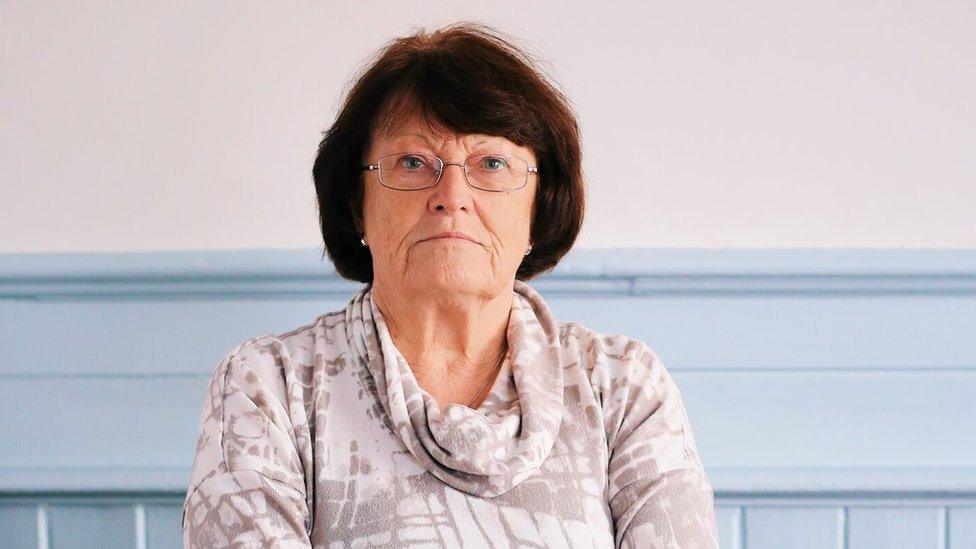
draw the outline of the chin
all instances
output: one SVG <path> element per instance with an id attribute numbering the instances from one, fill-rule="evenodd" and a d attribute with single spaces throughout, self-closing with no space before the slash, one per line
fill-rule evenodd
<path id="1" fill-rule="evenodd" d="M 491 278 L 488 266 L 482 266 L 476 267 L 466 263 L 462 264 L 450 261 L 446 261 L 439 264 L 430 265 L 428 268 L 419 270 L 412 277 L 415 286 L 426 288 L 435 288 L 439 291 L 467 293 L 482 291 L 491 284 Z"/>
<path id="2" fill-rule="evenodd" d="M 428 279 L 429 283 L 442 287 L 446 289 L 451 288 L 461 289 L 482 288 L 489 282 L 484 273 L 473 273 L 466 270 L 439 270 L 441 271 L 431 273 Z"/>

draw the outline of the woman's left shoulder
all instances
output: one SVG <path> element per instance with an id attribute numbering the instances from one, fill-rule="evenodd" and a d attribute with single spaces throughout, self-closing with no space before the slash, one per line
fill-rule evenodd
<path id="1" fill-rule="evenodd" d="M 560 323 L 560 338 L 564 349 L 572 354 L 574 359 L 578 355 L 579 365 L 596 389 L 608 390 L 616 386 L 636 385 L 650 388 L 662 384 L 674 384 L 670 374 L 659 356 L 652 347 L 640 339 L 625 334 L 596 331 L 574 320 Z"/>

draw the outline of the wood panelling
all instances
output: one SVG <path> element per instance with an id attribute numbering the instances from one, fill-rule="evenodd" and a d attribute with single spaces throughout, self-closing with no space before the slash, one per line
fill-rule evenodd
<path id="1" fill-rule="evenodd" d="M 687 406 L 697 443 L 715 490 L 722 548 L 777 548 L 976 547 L 976 337 L 976 250 L 574 250 L 555 271 L 529 282 L 545 296 L 559 320 L 574 320 L 601 332 L 630 334 L 651 346 L 676 378 Z M 0 343 L 6 351 L 0 366 L 0 530 L 3 547 L 180 547 L 180 506 L 192 463 L 198 415 L 210 373 L 227 349 L 258 334 L 287 331 L 343 306 L 360 285 L 339 279 L 318 250 L 240 250 L 217 252 L 0 255 Z"/>

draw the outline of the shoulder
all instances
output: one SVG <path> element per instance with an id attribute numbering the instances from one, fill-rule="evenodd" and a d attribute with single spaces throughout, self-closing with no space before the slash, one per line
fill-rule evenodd
<path id="1" fill-rule="evenodd" d="M 235 410 L 227 405 L 228 398 L 234 398 L 233 394 L 245 395 L 247 390 L 240 388 L 258 384 L 254 368 L 260 361 L 256 346 L 274 336 L 263 334 L 238 343 L 224 352 L 213 369 L 200 414 L 196 450 L 188 495 L 209 477 L 232 470 L 225 455 L 225 433 L 227 425 L 235 419 Z"/>
<path id="2" fill-rule="evenodd" d="M 576 322 L 561 322 L 560 327 L 560 335 L 562 347 L 571 351 L 574 359 L 578 356 L 580 368 L 597 393 L 604 393 L 629 386 L 635 386 L 649 389 L 673 382 L 667 369 L 658 354 L 650 345 L 639 339 L 625 334 L 598 331 Z"/>
<path id="3" fill-rule="evenodd" d="M 338 322 L 343 320 L 341 312 L 335 311 L 320 315 L 309 322 L 285 331 L 263 333 L 240 342 L 225 352 L 216 367 L 215 376 L 221 374 L 225 386 L 230 381 L 238 383 L 240 387 L 247 387 L 259 380 L 264 382 L 294 376 L 305 377 L 303 370 L 312 368 L 317 341 L 323 340 L 330 341 L 334 339 L 332 332 Z"/>
<path id="4" fill-rule="evenodd" d="M 653 462 L 655 471 L 660 472 L 685 468 L 703 470 L 682 394 L 676 382 L 656 351 L 642 340 L 624 334 L 599 332 L 576 323 L 564 323 L 565 337 L 564 348 L 572 348 L 578 342 L 581 369 L 588 380 L 598 404 L 612 458 L 614 468 L 620 466 L 636 455 L 641 455 Z"/>
<path id="5" fill-rule="evenodd" d="M 226 399 L 240 393 L 253 399 L 269 388 L 273 390 L 282 385 L 284 363 L 288 356 L 288 352 L 276 334 L 265 333 L 240 342 L 225 352 L 218 361 L 212 373 L 209 389 L 213 409 L 220 412 L 212 419 L 224 422 Z"/>
<path id="6" fill-rule="evenodd" d="M 221 459 L 232 462 L 234 457 L 228 454 L 228 435 L 236 426 L 256 422 L 287 426 L 289 431 L 303 430 L 305 421 L 294 413 L 306 409 L 307 392 L 314 374 L 316 344 L 329 322 L 334 326 L 335 313 L 328 313 L 319 316 L 310 322 L 286 331 L 262 333 L 237 343 L 223 353 L 213 370 L 208 390 L 208 397 L 200 418 L 201 430 L 219 432 Z"/>
<path id="7" fill-rule="evenodd" d="M 315 328 L 326 315 L 322 315 L 312 322 L 289 331 L 256 335 L 234 345 L 222 355 L 213 371 L 200 417 L 197 450 L 191 488 L 212 474 L 230 471 L 258 471 L 266 476 L 301 490 L 304 485 L 298 464 L 309 442 L 306 400 L 311 400 L 306 389 L 312 376 L 311 362 L 301 356 L 310 346 Z"/>
<path id="8" fill-rule="evenodd" d="M 237 343 L 223 354 L 214 369 L 201 414 L 194 463 L 184 505 L 184 527 L 203 528 L 196 521 L 214 511 L 213 502 L 251 493 L 259 489 L 269 498 L 297 509 L 307 504 L 308 487 L 306 473 L 311 448 L 308 433 L 308 419 L 302 414 L 304 394 L 285 339 L 274 333 L 264 333 Z"/>
<path id="9" fill-rule="evenodd" d="M 212 373 L 211 386 L 212 397 L 241 391 L 251 397 L 259 394 L 258 388 L 272 393 L 283 401 L 287 396 L 286 385 L 297 383 L 308 386 L 314 374 L 315 364 L 321 362 L 320 354 L 340 352 L 345 345 L 345 337 L 339 337 L 344 328 L 345 319 L 343 309 L 322 314 L 303 324 L 284 331 L 266 332 L 239 342 L 226 350 L 218 361 Z"/>
<path id="10" fill-rule="evenodd" d="M 277 335 L 270 333 L 264 333 L 250 338 L 235 345 L 226 352 L 217 364 L 216 373 L 222 374 L 222 384 L 226 385 L 228 379 L 243 379 L 248 372 L 255 373 L 267 373 L 282 356 L 281 342 Z"/>

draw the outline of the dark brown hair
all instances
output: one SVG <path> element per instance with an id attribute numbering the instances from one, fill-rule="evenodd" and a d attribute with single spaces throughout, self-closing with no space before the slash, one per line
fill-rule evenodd
<path id="1" fill-rule="evenodd" d="M 383 134 L 397 127 L 407 116 L 416 113 L 432 133 L 447 131 L 462 134 L 476 133 L 499 136 L 532 149 L 538 159 L 539 177 L 531 227 L 532 251 L 520 264 L 515 278 L 525 280 L 552 269 L 574 244 L 583 223 L 585 199 L 579 126 L 567 98 L 537 68 L 533 58 L 494 29 L 475 22 L 457 22 L 428 33 L 422 29 L 412 35 L 391 40 L 375 55 L 353 84 L 333 125 L 323 133 L 312 171 L 317 195 L 320 224 L 325 249 L 340 276 L 362 282 L 373 282 L 372 259 L 368 247 L 361 246 L 358 228 L 362 225 L 363 177 L 361 169 L 374 129 Z"/>

